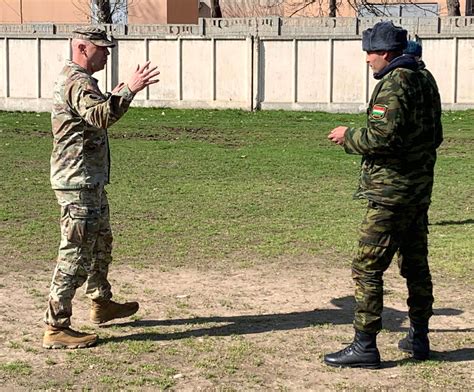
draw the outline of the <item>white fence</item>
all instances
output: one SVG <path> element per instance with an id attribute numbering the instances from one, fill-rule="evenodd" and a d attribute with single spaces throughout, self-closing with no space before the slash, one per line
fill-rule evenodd
<path id="1" fill-rule="evenodd" d="M 137 64 L 149 60 L 158 65 L 161 72 L 160 82 L 139 93 L 133 105 L 147 107 L 277 109 L 337 111 L 351 112 L 364 110 L 375 82 L 365 62 L 365 56 L 361 49 L 361 31 L 376 22 L 376 19 L 332 18 L 259 18 L 245 19 L 200 20 L 200 25 L 180 26 L 107 26 L 117 40 L 117 47 L 113 49 L 106 69 L 95 75 L 104 91 L 110 90 L 120 81 L 125 81 Z M 70 57 L 70 33 L 76 26 L 66 25 L 0 25 L 0 110 L 49 111 L 51 106 L 52 86 L 66 59 Z M 474 108 L 474 17 L 459 17 L 455 18 L 396 18 L 395 22 L 421 38 L 423 46 L 423 59 L 437 79 L 445 109 Z"/>

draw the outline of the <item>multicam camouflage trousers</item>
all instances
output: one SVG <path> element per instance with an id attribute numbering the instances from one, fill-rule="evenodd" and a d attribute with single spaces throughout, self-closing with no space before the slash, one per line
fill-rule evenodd
<path id="1" fill-rule="evenodd" d="M 382 328 L 383 290 L 383 273 L 387 270 L 396 252 L 398 252 L 398 263 L 400 274 L 406 279 L 408 290 L 408 299 L 409 317 L 412 322 L 419 323 L 427 323 L 432 314 L 433 297 L 432 292 L 432 284 L 428 261 L 428 246 L 427 242 L 428 228 L 428 206 L 390 209 L 370 201 L 365 218 L 361 226 L 358 253 L 352 264 L 352 276 L 356 284 L 355 295 L 356 303 L 354 325 L 355 329 L 370 333 L 376 333 Z"/>
<path id="2" fill-rule="evenodd" d="M 85 283 L 85 294 L 92 299 L 108 299 L 112 298 L 111 287 L 107 279 L 109 265 L 112 259 L 111 255 L 113 238 L 109 221 L 109 207 L 105 189 L 101 186 L 96 188 L 62 191 L 55 191 L 56 197 L 61 207 L 61 216 L 60 220 L 61 238 L 57 263 L 52 280 L 48 304 L 44 320 L 46 324 L 55 326 L 68 327 L 72 313 L 72 300 L 77 289 Z"/>

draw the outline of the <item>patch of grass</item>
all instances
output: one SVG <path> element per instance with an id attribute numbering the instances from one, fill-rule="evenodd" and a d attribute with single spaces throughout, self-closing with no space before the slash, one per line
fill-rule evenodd
<path id="1" fill-rule="evenodd" d="M 225 268 L 231 263 L 242 267 L 286 255 L 323 254 L 333 262 L 347 263 L 355 251 L 358 227 L 365 211 L 365 202 L 351 200 L 357 186 L 360 157 L 348 155 L 327 141 L 327 133 L 337 124 L 364 125 L 364 115 L 269 111 L 251 113 L 242 111 L 147 109 L 132 108 L 125 117 L 110 129 L 112 162 L 111 183 L 108 188 L 115 239 L 114 258 L 135 268 L 166 268 L 185 265 L 199 267 Z M 58 238 L 58 207 L 49 186 L 49 157 L 51 149 L 49 114 L 0 112 L 0 171 L 3 181 L 0 197 L 0 244 L 5 255 L 33 268 L 44 268 L 47 260 L 53 270 Z M 474 150 L 472 146 L 472 127 L 474 110 L 443 113 L 446 142 L 440 148 L 430 218 L 430 256 L 433 269 L 472 282 L 474 251 L 471 239 L 474 234 L 474 214 L 472 208 L 474 177 L 466 174 L 474 172 Z"/>
<path id="2" fill-rule="evenodd" d="M 32 374 L 32 367 L 29 363 L 22 361 L 14 361 L 3 364 L 0 364 L 0 374 L 5 375 L 12 377 L 27 376 Z"/>

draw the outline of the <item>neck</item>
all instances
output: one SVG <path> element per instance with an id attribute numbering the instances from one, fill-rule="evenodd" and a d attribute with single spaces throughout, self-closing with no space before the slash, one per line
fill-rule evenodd
<path id="1" fill-rule="evenodd" d="M 91 75 L 93 74 L 93 72 L 88 64 L 87 59 L 82 56 L 78 56 L 73 54 L 72 61 L 83 68 Z"/>

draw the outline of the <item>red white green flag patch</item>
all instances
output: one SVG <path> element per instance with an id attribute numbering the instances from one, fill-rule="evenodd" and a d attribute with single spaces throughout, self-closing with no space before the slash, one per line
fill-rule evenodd
<path id="1" fill-rule="evenodd" d="M 387 110 L 387 106 L 383 105 L 377 105 L 377 104 L 372 107 L 371 117 L 375 119 L 380 119 L 384 118 Z"/>

